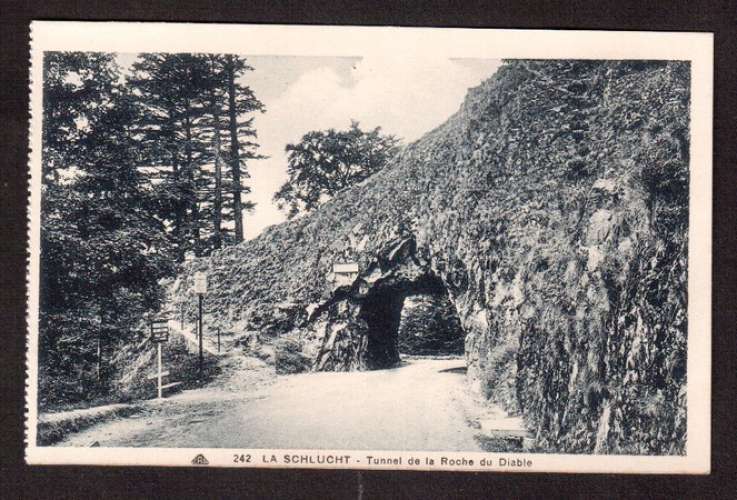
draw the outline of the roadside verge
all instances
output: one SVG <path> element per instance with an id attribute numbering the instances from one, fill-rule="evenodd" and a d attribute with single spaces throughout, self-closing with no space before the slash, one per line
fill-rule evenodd
<path id="1" fill-rule="evenodd" d="M 117 417 L 126 417 L 141 411 L 144 407 L 139 404 L 114 404 L 103 406 L 44 414 L 39 415 L 37 431 L 37 446 L 49 446 L 62 440 L 69 434 L 78 432 L 91 426 Z"/>

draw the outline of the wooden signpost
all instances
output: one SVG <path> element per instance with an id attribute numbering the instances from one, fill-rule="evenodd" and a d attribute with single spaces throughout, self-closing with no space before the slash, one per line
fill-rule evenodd
<path id="1" fill-rule="evenodd" d="M 162 343 L 168 341 L 169 333 L 168 318 L 157 318 L 150 321 L 151 329 L 151 340 L 157 344 L 157 362 L 158 366 L 156 378 L 157 378 L 157 398 L 162 399 L 162 377 L 168 375 L 168 371 L 164 373 L 162 370 Z"/>
<path id="2" fill-rule="evenodd" d="M 207 275 L 203 272 L 196 272 L 194 276 L 194 290 L 198 297 L 198 320 L 199 342 L 199 371 L 200 377 L 202 376 L 203 362 L 203 297 L 207 290 Z"/>

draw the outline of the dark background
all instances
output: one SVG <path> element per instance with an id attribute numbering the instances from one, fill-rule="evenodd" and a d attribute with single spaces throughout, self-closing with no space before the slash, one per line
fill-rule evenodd
<path id="1" fill-rule="evenodd" d="M 589 498 L 736 498 L 737 396 L 737 324 L 735 282 L 737 193 L 736 105 L 737 89 L 737 1 L 546 1 L 542 0 L 437 2 L 309 2 L 184 0 L 168 1 L 69 1 L 57 0 L 0 1 L 0 284 L 0 498 L 44 498 L 191 497 L 388 498 L 546 497 Z M 23 464 L 23 404 L 25 341 L 25 256 L 27 169 L 29 22 L 34 19 L 55 20 L 186 21 L 230 23 L 333 24 L 505 28 L 597 29 L 713 32 L 715 36 L 713 295 L 712 472 L 710 476 L 647 476 L 417 472 L 377 472 L 170 468 L 70 467 L 28 467 Z M 702 332 L 689 332 L 693 338 Z"/>

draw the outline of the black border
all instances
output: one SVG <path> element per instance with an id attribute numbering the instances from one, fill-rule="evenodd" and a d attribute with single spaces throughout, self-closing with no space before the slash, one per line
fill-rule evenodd
<path id="1" fill-rule="evenodd" d="M 228 498 L 235 497 L 341 498 L 576 497 L 735 498 L 737 426 L 737 341 L 737 298 L 735 293 L 737 249 L 737 138 L 737 74 L 737 1 L 544 0 L 436 2 L 358 2 L 335 0 L 330 2 L 191 0 L 97 0 L 38 0 L 16 1 L 0 0 L 0 150 L 0 349 L 0 497 L 106 498 L 163 496 Z M 340 24 L 454 27 L 703 31 L 715 34 L 713 294 L 712 472 L 710 476 L 642 476 L 420 472 L 405 472 L 92 467 L 28 467 L 23 464 L 23 416 L 25 341 L 25 254 L 27 174 L 29 21 L 34 20 L 97 20 L 296 24 Z"/>

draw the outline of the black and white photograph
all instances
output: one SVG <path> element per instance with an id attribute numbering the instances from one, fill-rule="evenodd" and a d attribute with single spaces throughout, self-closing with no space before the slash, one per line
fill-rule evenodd
<path id="1" fill-rule="evenodd" d="M 277 26 L 147 25 L 35 22 L 33 30 L 31 249 L 26 457 L 32 463 L 505 471 L 704 472 L 709 471 L 711 124 L 711 38 L 704 34 L 572 32 Z M 538 36 L 532 50 L 524 42 Z"/>

